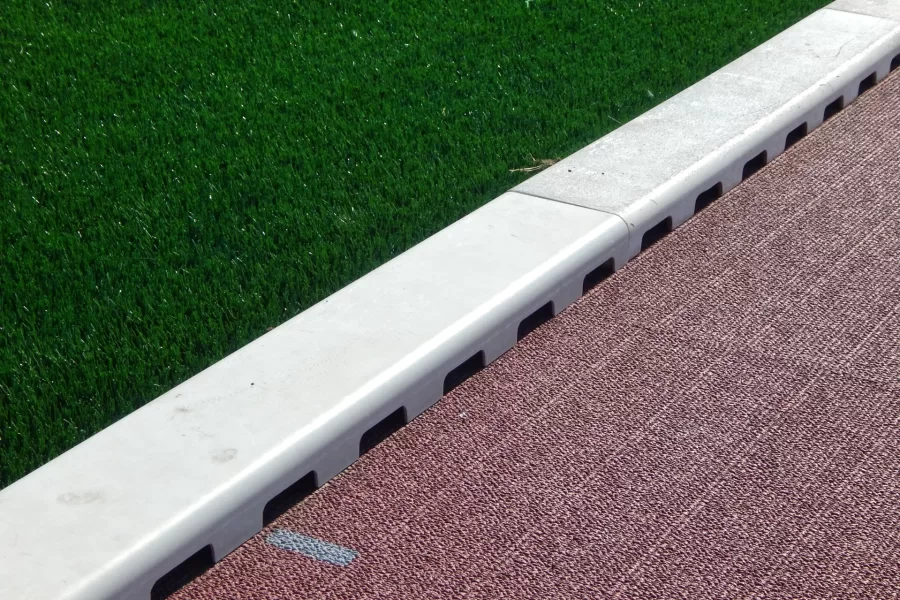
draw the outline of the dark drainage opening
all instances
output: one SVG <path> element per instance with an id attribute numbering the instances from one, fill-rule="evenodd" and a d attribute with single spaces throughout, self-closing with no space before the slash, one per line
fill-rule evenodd
<path id="1" fill-rule="evenodd" d="M 808 126 L 806 121 L 787 134 L 786 138 L 785 149 L 788 149 L 806 136 L 808 132 Z"/>
<path id="2" fill-rule="evenodd" d="M 314 471 L 311 471 L 305 475 L 273 498 L 265 505 L 263 513 L 263 527 L 267 526 L 316 490 L 316 475 Z"/>
<path id="3" fill-rule="evenodd" d="M 551 301 L 536 310 L 520 322 L 517 333 L 517 341 L 521 341 L 526 336 L 543 324 L 550 320 L 554 316 L 553 311 L 553 305 Z"/>
<path id="4" fill-rule="evenodd" d="M 672 221 L 671 217 L 668 217 L 661 221 L 650 229 L 645 232 L 642 239 L 641 251 L 644 251 L 653 245 L 672 231 Z"/>
<path id="5" fill-rule="evenodd" d="M 890 70 L 892 71 L 900 67 L 900 54 L 899 54 L 893 58 L 890 64 Z"/>
<path id="6" fill-rule="evenodd" d="M 723 190 L 722 182 L 719 182 L 714 185 L 700 194 L 698 196 L 695 202 L 695 206 L 694 213 L 700 212 L 722 196 Z"/>
<path id="7" fill-rule="evenodd" d="M 868 76 L 860 82 L 858 90 L 858 95 L 861 95 L 876 85 L 876 73 L 874 72 Z"/>
<path id="8" fill-rule="evenodd" d="M 844 105 L 844 100 L 842 95 L 829 104 L 825 107 L 824 116 L 824 120 L 827 120 L 843 109 Z"/>
<path id="9" fill-rule="evenodd" d="M 405 407 L 400 407 L 391 413 L 365 432 L 361 437 L 359 455 L 362 456 L 403 427 L 406 423 L 406 412 Z"/>
<path id="10" fill-rule="evenodd" d="M 151 590 L 151 600 L 164 600 L 211 568 L 214 564 L 212 546 L 208 545 L 195 553 L 190 557 L 175 567 L 155 583 Z"/>
<path id="11" fill-rule="evenodd" d="M 614 264 L 614 259 L 610 258 L 585 276 L 583 283 L 583 295 L 591 289 L 607 278 L 612 275 L 615 269 Z"/>
<path id="12" fill-rule="evenodd" d="M 444 385 L 444 394 L 448 393 L 467 379 L 485 367 L 484 352 L 479 351 L 450 372 L 445 378 Z"/>
<path id="13" fill-rule="evenodd" d="M 745 163 L 744 168 L 743 166 L 742 180 L 745 180 L 757 172 L 766 165 L 767 159 L 767 152 L 763 151 Z"/>

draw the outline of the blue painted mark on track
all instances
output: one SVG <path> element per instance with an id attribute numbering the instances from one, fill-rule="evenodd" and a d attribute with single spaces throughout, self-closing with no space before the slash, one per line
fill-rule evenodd
<path id="1" fill-rule="evenodd" d="M 297 553 L 338 566 L 347 566 L 358 556 L 358 552 L 338 545 L 283 529 L 276 529 L 266 537 L 266 542 L 279 548 Z"/>

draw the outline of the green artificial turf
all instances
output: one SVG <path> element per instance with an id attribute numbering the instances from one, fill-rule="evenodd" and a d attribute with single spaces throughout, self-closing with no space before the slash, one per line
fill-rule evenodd
<path id="1" fill-rule="evenodd" d="M 203 368 L 528 177 L 510 170 L 565 156 L 701 78 L 825 4 L 825 0 L 542 1 L 376 2 L 224 1 L 220 2 L 4 0 L 0 19 L 0 488 L 11 482 Z"/>

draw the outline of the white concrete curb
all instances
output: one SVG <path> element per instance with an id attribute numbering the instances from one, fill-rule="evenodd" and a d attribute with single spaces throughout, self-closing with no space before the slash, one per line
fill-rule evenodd
<path id="1" fill-rule="evenodd" d="M 512 189 L 517 192 L 615 214 L 626 220 L 631 234 L 629 258 L 640 252 L 644 235 L 655 227 L 671 230 L 694 215 L 697 198 L 709 190 L 711 195 L 727 192 L 745 177 L 783 152 L 791 132 L 810 131 L 822 123 L 828 106 L 842 107 L 857 98 L 861 81 L 873 73 L 877 82 L 886 76 L 898 45 L 897 22 L 849 12 L 823 9 L 674 97 Z"/>
<path id="2" fill-rule="evenodd" d="M 155 583 L 189 558 L 219 560 L 261 529 L 264 513 L 283 500 L 282 492 L 321 485 L 356 460 L 361 450 L 379 441 L 383 426 L 400 425 L 435 403 L 449 386 L 514 345 L 520 332 L 562 310 L 582 294 L 584 286 L 622 266 L 655 232 L 682 224 L 701 205 L 737 184 L 745 174 L 782 152 L 788 139 L 820 125 L 827 106 L 852 102 L 861 88 L 884 78 L 900 53 L 900 0 L 839 0 L 651 111 L 531 179 L 250 344 L 0 492 L 0 598 L 148 599 Z"/>

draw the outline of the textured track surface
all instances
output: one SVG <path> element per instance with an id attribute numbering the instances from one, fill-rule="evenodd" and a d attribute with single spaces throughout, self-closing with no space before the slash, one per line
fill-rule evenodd
<path id="1" fill-rule="evenodd" d="M 690 598 L 759 597 L 896 598 L 900 589 L 900 150 L 900 76 L 895 74 L 736 190 L 728 194 L 535 333 L 185 589 L 176 598 Z M 296 552 L 266 541 L 276 528 L 313 538 Z M 351 553 L 347 567 L 320 558 L 325 552 Z"/>

